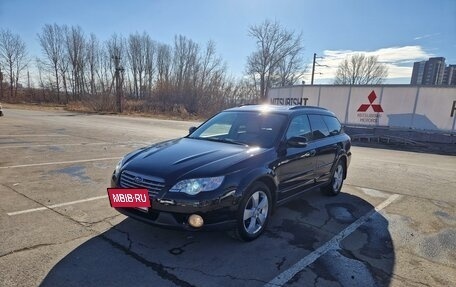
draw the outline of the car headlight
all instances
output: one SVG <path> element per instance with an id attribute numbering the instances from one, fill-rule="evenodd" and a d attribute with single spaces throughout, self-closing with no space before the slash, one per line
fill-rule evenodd
<path id="1" fill-rule="evenodd" d="M 118 177 L 120 172 L 121 167 L 123 166 L 124 158 L 122 158 L 117 164 L 115 170 L 114 174 L 115 174 L 116 177 Z"/>
<path id="2" fill-rule="evenodd" d="M 182 192 L 191 195 L 195 195 L 201 192 L 210 191 L 214 190 L 220 187 L 224 179 L 224 176 L 218 176 L 220 177 L 201 178 L 195 179 L 191 179 L 183 180 L 174 185 L 169 191 L 172 192 Z"/>

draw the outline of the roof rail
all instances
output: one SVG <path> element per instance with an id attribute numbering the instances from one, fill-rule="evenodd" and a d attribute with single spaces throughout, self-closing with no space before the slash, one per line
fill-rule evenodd
<path id="1" fill-rule="evenodd" d="M 294 110 L 301 109 L 310 108 L 314 109 L 327 110 L 326 108 L 314 106 L 308 106 L 296 105 L 298 106 L 294 106 L 290 108 L 290 110 Z"/>

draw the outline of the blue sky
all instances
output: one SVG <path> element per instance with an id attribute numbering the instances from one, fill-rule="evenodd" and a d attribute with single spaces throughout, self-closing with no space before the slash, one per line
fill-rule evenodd
<path id="1" fill-rule="evenodd" d="M 199 0 L 178 1 L 174 0 L 131 0 L 127 1 L 109 0 L 38 0 L 0 0 L 0 28 L 7 28 L 20 35 L 27 44 L 30 56 L 40 56 L 40 48 L 36 36 L 44 24 L 79 25 L 87 35 L 94 33 L 102 42 L 115 33 L 125 35 L 146 31 L 154 40 L 165 43 L 172 43 L 175 34 L 182 34 L 203 45 L 209 40 L 215 41 L 218 52 L 226 62 L 232 75 L 238 77 L 242 76 L 247 56 L 254 50 L 254 40 L 248 37 L 248 26 L 262 22 L 266 19 L 277 20 L 288 29 L 303 33 L 305 50 L 304 57 L 310 68 L 314 52 L 323 57 L 319 62 L 330 67 L 317 67 L 315 83 L 330 83 L 340 60 L 351 53 L 365 53 L 379 56 L 379 60 L 388 65 L 389 69 L 388 83 L 409 83 L 413 62 L 436 56 L 444 56 L 448 64 L 456 64 L 456 0 L 343 0 L 314 0 L 310 1 L 298 0 Z M 308 74 L 305 82 L 310 82 Z"/>

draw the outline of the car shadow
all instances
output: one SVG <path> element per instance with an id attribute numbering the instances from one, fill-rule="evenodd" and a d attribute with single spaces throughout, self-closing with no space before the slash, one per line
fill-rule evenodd
<path id="1" fill-rule="evenodd" d="M 92 238 L 76 248 L 57 263 L 42 281 L 43 286 L 262 286 L 297 262 L 328 242 L 358 219 L 375 209 L 370 203 L 355 195 L 343 193 L 336 197 L 327 197 L 316 191 L 311 191 L 302 198 L 280 207 L 275 212 L 265 233 L 255 241 L 246 243 L 237 241 L 223 232 L 190 232 L 166 230 L 147 225 L 128 218 L 101 234 Z M 394 246 L 388 228 L 388 222 L 380 213 L 374 213 L 368 220 L 334 247 L 329 249 L 290 280 L 286 286 L 326 286 L 332 284 L 346 286 L 389 286 L 395 262 Z"/>

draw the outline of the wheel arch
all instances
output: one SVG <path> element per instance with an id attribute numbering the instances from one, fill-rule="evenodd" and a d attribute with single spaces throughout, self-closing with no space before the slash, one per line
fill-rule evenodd
<path id="1" fill-rule="evenodd" d="M 277 185 L 270 171 L 266 169 L 258 169 L 251 172 L 243 179 L 241 184 L 239 185 L 240 189 L 239 191 L 243 194 L 254 184 L 257 182 L 260 182 L 264 184 L 268 187 L 271 194 L 272 199 L 272 207 L 275 207 L 277 199 Z"/>

